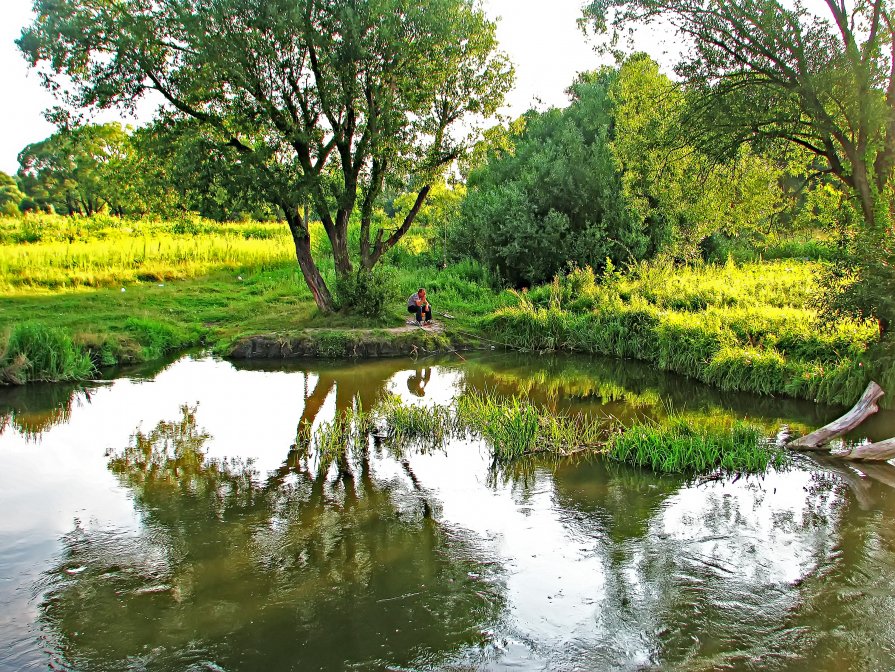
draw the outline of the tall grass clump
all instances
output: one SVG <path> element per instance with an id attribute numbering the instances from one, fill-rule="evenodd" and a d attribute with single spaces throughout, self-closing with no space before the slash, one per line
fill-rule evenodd
<path id="1" fill-rule="evenodd" d="M 93 372 L 94 366 L 88 354 L 74 344 L 70 336 L 60 329 L 46 326 L 36 322 L 18 323 L 12 330 L 7 341 L 5 351 L 0 360 L 0 383 L 9 384 L 22 384 L 33 381 L 56 382 L 87 379 Z"/>
<path id="2" fill-rule="evenodd" d="M 491 448 L 494 460 L 500 462 L 508 461 L 532 454 L 546 452 L 565 455 L 585 449 L 600 447 L 606 434 L 607 424 L 585 415 L 574 416 L 562 416 L 543 411 L 527 400 L 517 397 L 501 399 L 487 393 L 473 391 L 465 394 L 457 400 L 456 414 L 458 429 L 483 437 Z"/>
<path id="3" fill-rule="evenodd" d="M 443 449 L 451 437 L 455 435 L 456 423 L 453 412 L 450 407 L 437 404 L 430 406 L 403 405 L 399 398 L 390 398 L 373 413 L 374 420 L 380 427 L 380 435 L 386 439 L 390 447 L 401 452 L 412 445 L 423 449 Z"/>
<path id="4" fill-rule="evenodd" d="M 611 437 L 607 449 L 607 456 L 618 461 L 652 469 L 659 472 L 702 473 L 718 470 L 733 473 L 764 473 L 770 468 L 784 465 L 785 455 L 782 449 L 768 443 L 759 427 L 738 421 L 729 426 L 694 426 L 677 417 L 660 422 L 641 422 Z"/>

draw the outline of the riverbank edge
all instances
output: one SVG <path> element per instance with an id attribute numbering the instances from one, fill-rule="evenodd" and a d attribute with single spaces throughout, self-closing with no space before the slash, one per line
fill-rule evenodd
<path id="1" fill-rule="evenodd" d="M 281 333 L 253 335 L 240 338 L 216 352 L 228 359 L 245 360 L 334 359 L 368 359 L 410 356 L 426 356 L 478 348 L 476 341 L 450 331 L 430 331 L 419 327 L 413 330 L 363 329 L 308 329 Z"/>
<path id="2" fill-rule="evenodd" d="M 66 341 L 101 370 L 111 365 L 151 363 L 198 346 L 209 348 L 217 355 L 231 360 L 368 359 L 395 357 L 423 357 L 460 351 L 501 348 L 537 353 L 558 352 L 596 355 L 647 362 L 662 370 L 677 373 L 720 390 L 757 394 L 761 396 L 795 398 L 847 406 L 855 401 L 873 373 L 892 373 L 869 370 L 859 361 L 844 360 L 835 365 L 791 361 L 778 356 L 769 358 L 753 351 L 723 362 L 717 360 L 715 344 L 681 336 L 664 345 L 676 352 L 664 352 L 657 334 L 647 325 L 629 324 L 605 344 L 577 337 L 567 314 L 547 325 L 511 310 L 498 311 L 455 330 L 449 323 L 435 329 L 403 327 L 391 328 L 300 327 L 295 329 L 222 338 L 210 329 L 183 329 L 147 320 L 130 320 L 131 331 L 126 339 L 78 334 Z M 38 378 L 23 382 L 75 382 L 92 377 L 93 369 L 88 376 L 76 375 L 54 379 Z M 594 334 L 607 331 L 605 324 L 588 324 L 587 333 Z M 688 366 L 675 366 L 675 355 L 687 354 Z M 879 377 L 885 388 L 892 388 L 888 375 Z M 895 399 L 887 396 L 882 405 L 890 409 Z M 0 369 L 0 385 L 19 382 L 4 379 Z M 592 322 L 594 316 L 578 317 Z M 686 353 L 696 345 L 699 352 Z"/>

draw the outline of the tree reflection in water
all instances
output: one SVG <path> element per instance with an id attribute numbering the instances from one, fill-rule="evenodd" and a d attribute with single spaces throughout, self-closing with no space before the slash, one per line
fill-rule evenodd
<path id="1" fill-rule="evenodd" d="M 0 386 L 0 436 L 9 428 L 13 428 L 29 440 L 38 440 L 42 434 L 54 426 L 69 421 L 73 408 L 83 404 L 90 403 L 96 386 L 87 387 L 82 384 L 57 384 L 34 383 L 26 385 L 5 387 Z"/>
<path id="2" fill-rule="evenodd" d="M 351 664 L 377 668 L 386 665 L 432 665 L 481 639 L 480 629 L 500 611 L 502 596 L 490 581 L 467 544 L 444 530 L 419 505 L 417 495 L 404 479 L 376 476 L 367 451 L 354 463 L 341 464 L 337 478 L 329 480 L 297 459 L 262 481 L 249 463 L 208 460 L 204 448 L 209 436 L 198 427 L 194 408 L 183 407 L 180 419 L 161 423 L 148 434 L 136 433 L 129 447 L 110 456 L 109 467 L 131 493 L 144 528 L 137 533 L 89 530 L 80 525 L 64 539 L 65 550 L 56 568 L 48 576 L 41 611 L 45 638 L 61 664 L 81 669 L 116 670 L 128 667 L 180 670 L 202 665 L 234 669 L 341 669 Z M 313 422 L 313 404 L 301 422 Z"/>

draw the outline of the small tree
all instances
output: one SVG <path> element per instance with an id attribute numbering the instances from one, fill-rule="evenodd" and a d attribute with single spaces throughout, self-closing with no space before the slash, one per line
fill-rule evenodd
<path id="1" fill-rule="evenodd" d="M 19 204 L 25 199 L 25 195 L 19 188 L 14 178 L 5 173 L 0 170 L 0 215 L 13 216 L 20 214 Z"/>
<path id="2" fill-rule="evenodd" d="M 461 147 L 450 131 L 470 115 L 491 114 L 501 102 L 512 80 L 512 69 L 496 49 L 494 28 L 473 0 L 170 0 L 160 3 L 143 0 L 35 0 L 38 18 L 23 33 L 18 44 L 32 65 L 42 64 L 49 87 L 58 75 L 66 75 L 73 84 L 69 102 L 82 107 L 128 105 L 150 89 L 160 93 L 177 115 L 197 121 L 206 138 L 217 145 L 245 189 L 259 194 L 281 210 L 292 233 L 298 262 L 320 310 L 331 311 L 335 304 L 312 256 L 308 223 L 303 216 L 304 205 L 311 200 L 331 243 L 337 276 L 344 279 L 353 269 L 348 242 L 349 219 L 356 209 L 360 217 L 359 249 L 353 250 L 363 269 L 370 269 L 406 233 L 429 192 L 431 181 L 458 156 Z M 372 219 L 375 203 L 388 177 L 419 185 L 414 206 L 395 230 L 373 229 Z"/>
<path id="3" fill-rule="evenodd" d="M 120 184 L 132 178 L 119 168 L 129 152 L 129 137 L 119 123 L 100 124 L 61 129 L 45 140 L 26 146 L 19 155 L 19 178 L 28 196 L 42 206 L 52 205 L 56 210 L 70 215 L 79 214 L 92 215 L 108 205 L 116 206 L 115 194 L 120 188 Z"/>

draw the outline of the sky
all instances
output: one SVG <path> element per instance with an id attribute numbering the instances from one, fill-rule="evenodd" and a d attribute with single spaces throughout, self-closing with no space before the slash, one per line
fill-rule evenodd
<path id="1" fill-rule="evenodd" d="M 598 55 L 577 26 L 583 0 L 552 0 L 548 3 L 538 0 L 483 0 L 484 8 L 491 18 L 499 19 L 497 33 L 501 47 L 516 65 L 516 85 L 508 95 L 504 114 L 515 117 L 531 107 L 563 106 L 568 103 L 565 91 L 578 72 L 596 68 L 607 61 Z M 54 131 L 54 127 L 43 118 L 42 112 L 55 104 L 54 98 L 42 88 L 36 73 L 30 71 L 14 43 L 24 26 L 32 21 L 32 0 L 0 0 L 0 88 L 8 102 L 2 109 L 2 123 L 0 127 L 0 170 L 13 175 L 18 168 L 17 155 L 28 144 L 44 139 Z M 103 112 L 97 121 L 121 120 L 134 125 L 150 120 L 154 106 L 144 105 L 137 119 L 112 111 Z"/>

